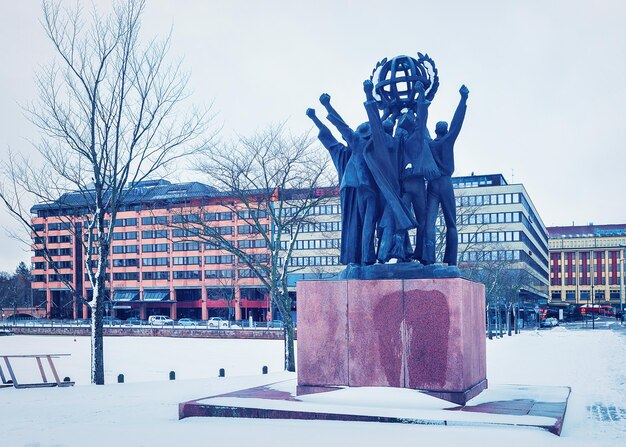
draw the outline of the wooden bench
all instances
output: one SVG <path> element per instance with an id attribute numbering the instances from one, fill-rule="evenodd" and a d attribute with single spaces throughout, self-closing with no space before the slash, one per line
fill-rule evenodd
<path id="1" fill-rule="evenodd" d="M 8 381 L 2 368 L 2 363 L 0 363 L 0 378 L 2 381 L 0 388 L 4 387 L 27 388 L 50 387 L 56 386 L 63 387 L 73 386 L 75 382 L 60 380 L 54 364 L 53 359 L 66 356 L 70 356 L 70 354 L 44 354 L 22 355 L 4 355 L 0 354 L 0 357 L 5 363 L 10 379 Z M 29 383 L 19 383 L 12 366 L 10 359 L 16 359 L 19 358 L 31 358 L 35 359 L 43 382 Z M 54 382 L 49 382 L 46 375 L 42 359 L 46 359 L 54 378 Z"/>

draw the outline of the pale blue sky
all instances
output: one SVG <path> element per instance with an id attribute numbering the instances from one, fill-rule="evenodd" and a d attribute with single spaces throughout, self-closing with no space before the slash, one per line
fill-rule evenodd
<path id="1" fill-rule="evenodd" d="M 304 113 L 307 107 L 320 108 L 317 98 L 321 92 L 329 92 L 337 109 L 354 126 L 364 120 L 362 83 L 378 60 L 400 54 L 429 53 L 437 63 L 442 84 L 430 110 L 430 124 L 450 119 L 458 100 L 458 87 L 464 82 L 470 89 L 467 117 L 456 147 L 456 174 L 503 173 L 509 182 L 523 182 L 546 225 L 626 222 L 626 208 L 620 194 L 626 189 L 624 142 L 626 138 L 626 96 L 623 79 L 626 68 L 626 4 L 620 0 L 500 1 L 430 1 L 348 2 L 321 0 L 316 2 L 284 1 L 149 0 L 144 23 L 145 37 L 167 33 L 173 25 L 172 56 L 184 58 L 184 65 L 190 72 L 194 103 L 214 103 L 223 137 L 253 132 L 269 123 L 286 120 L 296 133 L 312 128 Z M 14 152 L 32 152 L 28 140 L 38 136 L 18 106 L 36 98 L 33 77 L 38 66 L 50 62 L 53 54 L 38 22 L 41 16 L 38 0 L 0 2 L 0 119 L 1 125 L 0 150 L 4 156 L 10 147 Z M 29 261 L 31 254 L 1 231 L 0 270 L 13 270 L 20 260 Z M 13 226 L 5 211 L 1 211 L 0 225 Z M 104 12 L 111 1 L 94 0 Z M 186 172 L 173 180 L 194 178 Z"/>

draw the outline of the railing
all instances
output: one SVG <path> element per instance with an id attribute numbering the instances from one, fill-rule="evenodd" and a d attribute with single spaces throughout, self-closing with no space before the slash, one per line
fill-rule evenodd
<path id="1" fill-rule="evenodd" d="M 163 325 L 159 324 L 151 324 L 146 320 L 130 323 L 122 320 L 104 321 L 104 327 L 130 328 L 146 327 L 171 328 L 183 328 L 193 330 L 270 330 L 283 330 L 283 325 L 282 321 L 259 322 L 246 320 L 222 320 L 213 326 L 209 320 L 200 320 L 194 321 L 191 325 L 185 324 L 180 324 L 176 321 L 172 323 Z M 67 327 L 83 327 L 88 328 L 91 324 L 91 320 L 49 319 L 31 319 L 14 321 L 10 319 L 0 320 L 0 328 L 9 329 L 15 327 L 38 327 L 42 328 Z"/>

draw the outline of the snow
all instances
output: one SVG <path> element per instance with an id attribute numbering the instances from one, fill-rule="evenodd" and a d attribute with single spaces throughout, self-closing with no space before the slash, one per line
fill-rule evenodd
<path id="1" fill-rule="evenodd" d="M 589 408 L 598 405 L 626 409 L 626 352 L 624 348 L 626 329 L 614 326 L 593 331 L 567 327 L 525 332 L 519 335 L 487 341 L 489 393 L 498 393 L 500 384 L 521 384 L 537 386 L 572 386 L 572 391 L 561 438 L 541 429 L 525 428 L 430 426 L 329 421 L 270 420 L 201 418 L 178 419 L 178 403 L 280 381 L 287 388 L 296 376 L 282 371 L 282 341 L 120 337 L 105 337 L 105 386 L 89 385 L 89 339 L 85 337 L 21 336 L 0 337 L 0 354 L 69 353 L 73 355 L 55 360 L 60 377 L 70 376 L 77 386 L 66 388 L 23 389 L 0 388 L 0 447 L 25 446 L 168 446 L 177 445 L 332 446 L 428 445 L 437 446 L 626 446 L 626 411 L 621 419 L 600 421 L 593 418 Z M 408 414 L 414 407 L 427 414 L 448 405 L 431 397 L 395 389 L 372 388 L 306 396 L 308 405 L 328 405 L 330 400 L 352 407 L 374 407 L 388 411 L 401 406 Z M 30 365 L 23 359 L 16 374 L 37 373 L 33 359 Z M 543 401 L 559 398 L 545 389 L 539 392 Z M 126 384 L 116 384 L 116 377 L 124 373 Z M 226 378 L 217 378 L 220 367 L 226 369 Z M 167 380 L 170 370 L 176 371 L 176 381 Z M 262 366 L 268 366 L 270 375 L 261 375 Z M 478 403 L 485 396 L 479 395 L 472 403 Z"/>

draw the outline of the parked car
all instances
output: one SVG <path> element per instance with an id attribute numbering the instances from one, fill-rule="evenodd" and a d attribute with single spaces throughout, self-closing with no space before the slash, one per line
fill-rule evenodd
<path id="1" fill-rule="evenodd" d="M 148 322 L 151 325 L 162 325 L 160 326 L 169 325 L 174 325 L 174 321 L 168 317 L 161 315 L 154 315 L 149 317 Z"/>
<path id="2" fill-rule="evenodd" d="M 207 322 L 207 326 L 210 328 L 225 328 L 229 327 L 228 321 L 220 317 L 211 317 Z"/>
<path id="3" fill-rule="evenodd" d="M 191 326 L 195 327 L 198 326 L 198 322 L 189 318 L 182 318 L 177 321 L 177 325 L 184 326 Z"/>
<path id="4" fill-rule="evenodd" d="M 558 320 L 555 318 L 551 318 L 553 317 L 545 319 L 541 323 L 541 327 L 553 327 L 558 325 Z"/>
<path id="5" fill-rule="evenodd" d="M 142 325 L 143 323 L 144 322 L 140 319 L 136 317 L 130 317 L 125 321 L 125 325 L 129 326 L 136 325 Z"/>
<path id="6" fill-rule="evenodd" d="M 122 320 L 114 317 L 106 316 L 104 317 L 103 318 L 103 325 L 109 325 L 113 326 L 117 325 L 121 326 L 122 324 Z"/>

